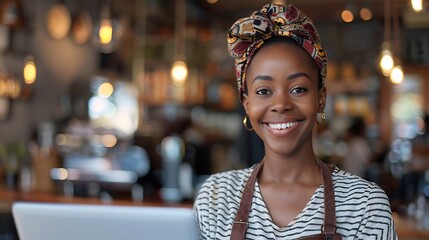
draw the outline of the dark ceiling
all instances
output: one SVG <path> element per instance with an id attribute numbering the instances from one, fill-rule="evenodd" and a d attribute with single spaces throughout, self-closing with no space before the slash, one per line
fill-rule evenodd
<path id="1" fill-rule="evenodd" d="M 372 10 L 375 18 L 380 19 L 384 19 L 385 5 L 386 1 L 390 2 L 392 11 L 392 13 L 401 14 L 405 8 L 409 8 L 409 1 L 405 0 L 325 0 L 290 0 L 286 2 L 295 6 L 315 21 L 332 22 L 336 22 L 340 21 L 340 12 L 347 6 L 354 8 L 357 12 L 361 7 L 366 7 Z M 213 15 L 213 17 L 219 17 L 225 19 L 233 19 L 249 15 L 253 11 L 261 8 L 264 4 L 272 2 L 268 0 L 247 0 L 243 1 L 233 0 L 218 0 L 217 3 L 207 6 L 207 8 Z"/>

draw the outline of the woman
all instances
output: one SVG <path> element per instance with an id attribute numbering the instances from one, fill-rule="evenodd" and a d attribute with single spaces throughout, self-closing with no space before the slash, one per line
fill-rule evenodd
<path id="1" fill-rule="evenodd" d="M 318 160 L 313 151 L 312 134 L 319 114 L 323 120 L 327 91 L 324 85 L 326 73 L 326 56 L 315 28 L 310 19 L 292 5 L 288 6 L 269 4 L 249 17 L 238 20 L 231 28 L 227 37 L 229 51 L 236 60 L 236 70 L 240 97 L 247 115 L 243 122 L 248 130 L 254 130 L 264 142 L 265 155 L 261 163 L 246 169 L 214 174 L 204 183 L 196 199 L 194 207 L 200 230 L 203 239 L 390 239 L 396 238 L 389 202 L 385 193 L 376 185 L 338 169 L 326 165 Z"/>

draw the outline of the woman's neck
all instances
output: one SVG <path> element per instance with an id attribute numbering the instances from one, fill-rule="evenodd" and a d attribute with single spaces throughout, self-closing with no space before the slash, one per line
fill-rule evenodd
<path id="1" fill-rule="evenodd" d="M 277 155 L 269 152 L 265 155 L 264 160 L 264 165 L 260 173 L 258 178 L 260 182 L 277 184 L 282 185 L 296 184 L 313 185 L 319 185 L 323 182 L 320 173 L 320 169 L 317 157 L 314 155 L 313 151 L 308 151 L 298 155 L 291 157 L 286 157 Z"/>

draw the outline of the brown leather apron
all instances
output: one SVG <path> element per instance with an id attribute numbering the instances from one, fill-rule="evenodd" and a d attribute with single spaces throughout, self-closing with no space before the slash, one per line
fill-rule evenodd
<path id="1" fill-rule="evenodd" d="M 298 239 L 313 240 L 319 240 L 323 239 L 328 240 L 340 240 L 343 238 L 336 231 L 336 224 L 335 201 L 332 178 L 331 175 L 333 170 L 333 166 L 329 166 L 322 162 L 319 162 L 321 170 L 324 186 L 324 206 L 325 212 L 324 219 L 324 223 L 321 227 L 321 233 Z M 262 161 L 253 171 L 243 191 L 239 208 L 232 227 L 231 240 L 241 240 L 245 239 L 246 229 L 247 231 L 249 213 L 252 202 L 253 194 L 256 181 L 259 172 L 262 168 L 264 160 Z"/>

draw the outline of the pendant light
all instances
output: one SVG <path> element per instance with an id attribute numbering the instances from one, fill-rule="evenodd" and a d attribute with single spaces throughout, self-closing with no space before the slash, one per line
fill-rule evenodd
<path id="1" fill-rule="evenodd" d="M 385 5 L 384 6 L 384 40 L 381 46 L 381 50 L 379 64 L 381 71 L 381 72 L 385 77 L 389 76 L 394 66 L 394 60 L 393 56 L 391 43 L 390 39 L 391 31 L 391 27 L 390 23 L 391 19 L 390 15 L 391 13 L 391 9 L 390 0 L 384 0 Z"/>
<path id="2" fill-rule="evenodd" d="M 36 80 L 37 74 L 37 70 L 33 55 L 29 55 L 25 58 L 24 63 L 23 73 L 24 81 L 25 83 L 31 85 L 29 84 L 33 84 Z"/>
<path id="3" fill-rule="evenodd" d="M 72 21 L 71 30 L 71 36 L 75 43 L 80 44 L 84 44 L 88 42 L 92 35 L 93 29 L 93 21 L 89 12 L 85 10 L 84 11 L 84 6 L 82 6 L 83 2 L 82 1 L 80 8 L 81 8 L 76 14 Z"/>
<path id="4" fill-rule="evenodd" d="M 424 9 L 423 0 L 411 0 L 411 4 L 413 11 L 418 12 L 422 12 Z"/>
<path id="5" fill-rule="evenodd" d="M 185 39 L 186 27 L 186 5 L 185 0 L 176 0 L 175 23 L 175 48 L 174 57 L 172 67 L 170 72 L 173 82 L 177 86 L 182 86 L 185 84 L 188 74 L 188 67 L 186 63 L 185 56 Z"/>
<path id="6" fill-rule="evenodd" d="M 367 21 L 371 20 L 373 18 L 373 14 L 371 10 L 369 8 L 365 7 L 364 7 L 359 10 L 359 15 L 362 20 Z"/>
<path id="7" fill-rule="evenodd" d="M 122 26 L 116 19 L 112 18 L 111 13 L 110 4 L 110 0 L 107 0 L 101 9 L 99 22 L 95 28 L 93 41 L 95 45 L 99 51 L 105 53 L 110 53 L 117 49 L 119 43 L 122 36 L 123 31 Z"/>
<path id="8" fill-rule="evenodd" d="M 51 37 L 55 40 L 60 40 L 65 38 L 68 34 L 70 29 L 71 23 L 71 15 L 69 10 L 65 3 L 57 2 L 51 6 L 46 14 L 46 28 L 49 35 Z"/>
<path id="9" fill-rule="evenodd" d="M 382 43 L 382 47 L 380 60 L 379 65 L 381 69 L 381 73 L 385 76 L 389 76 L 394 66 L 394 62 L 393 55 L 391 49 L 391 45 L 390 41 L 385 41 Z"/>
<path id="10" fill-rule="evenodd" d="M 173 64 L 171 70 L 171 76 L 173 80 L 173 83 L 177 86 L 183 86 L 185 83 L 188 73 L 188 68 L 186 62 L 182 60 L 178 59 Z"/>
<path id="11" fill-rule="evenodd" d="M 391 82 L 395 84 L 399 84 L 403 82 L 404 76 L 403 70 L 401 66 L 400 65 L 396 65 L 392 70 L 390 74 L 390 78 Z"/>
<path id="12" fill-rule="evenodd" d="M 391 82 L 395 84 L 399 84 L 403 82 L 404 76 L 403 69 L 401 65 L 401 61 L 398 59 L 396 59 L 395 64 L 390 74 L 390 78 Z M 394 20 L 394 24 L 393 28 L 394 32 L 394 48 L 396 55 L 399 55 L 400 45 L 400 39 L 399 18 L 398 14 L 395 14 Z"/>
<path id="13" fill-rule="evenodd" d="M 345 23 L 349 23 L 353 22 L 358 11 L 357 12 L 357 7 L 355 2 L 350 0 L 348 0 L 345 4 L 344 8 L 341 12 L 341 20 Z"/>

